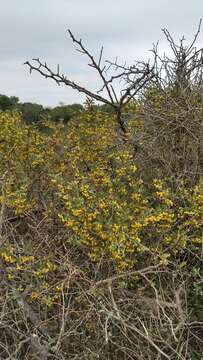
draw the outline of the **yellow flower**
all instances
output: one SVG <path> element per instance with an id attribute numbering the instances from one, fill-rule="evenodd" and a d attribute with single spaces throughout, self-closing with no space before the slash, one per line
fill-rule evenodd
<path id="1" fill-rule="evenodd" d="M 22 271 L 20 270 L 24 270 L 24 267 L 21 265 L 17 264 L 16 269 Z"/>
<path id="2" fill-rule="evenodd" d="M 32 293 L 31 291 L 30 298 L 32 301 L 35 300 L 36 300 L 40 298 L 40 294 L 38 292 L 34 291 Z"/>
<path id="3" fill-rule="evenodd" d="M 141 223 L 135 222 L 131 224 L 131 228 L 134 230 L 140 230 L 143 226 Z"/>
<path id="4" fill-rule="evenodd" d="M 23 256 L 19 258 L 19 262 L 24 263 L 29 262 L 33 262 L 34 260 L 34 256 L 30 255 L 31 256 Z"/>
<path id="5" fill-rule="evenodd" d="M 15 262 L 15 258 L 11 255 L 6 253 L 7 252 L 2 252 L 1 251 L 0 256 L 5 262 L 10 263 L 14 263 Z"/>
<path id="6" fill-rule="evenodd" d="M 158 190 L 162 190 L 163 186 L 163 185 L 162 181 L 158 179 L 154 179 L 153 183 L 154 187 Z"/>
<path id="7" fill-rule="evenodd" d="M 132 200 L 137 201 L 141 200 L 141 194 L 137 193 L 132 193 L 131 198 Z"/>
<path id="8" fill-rule="evenodd" d="M 14 275 L 10 273 L 7 274 L 9 275 L 7 275 L 9 280 L 13 280 L 14 279 Z"/>
<path id="9" fill-rule="evenodd" d="M 73 209 L 72 212 L 73 215 L 77 217 L 82 216 L 80 215 L 84 212 L 80 209 Z"/>

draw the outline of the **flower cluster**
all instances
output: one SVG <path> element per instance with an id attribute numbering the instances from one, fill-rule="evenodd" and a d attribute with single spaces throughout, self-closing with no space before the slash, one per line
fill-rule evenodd
<path id="1" fill-rule="evenodd" d="M 96 111 L 90 112 L 86 111 L 76 118 L 65 127 L 60 123 L 55 125 L 46 120 L 43 131 L 38 131 L 36 127 L 23 124 L 18 113 L 8 114 L 0 114 L 0 170 L 1 174 L 7 173 L 5 180 L 5 190 L 0 199 L 16 215 L 22 216 L 33 211 L 39 211 L 51 219 L 57 218 L 63 225 L 67 232 L 68 241 L 85 248 L 92 260 L 96 261 L 102 257 L 107 257 L 121 270 L 134 268 L 139 260 L 150 255 L 155 262 L 163 261 L 165 263 L 175 254 L 191 244 L 198 247 L 201 241 L 202 213 L 202 185 L 188 189 L 183 185 L 174 193 L 166 179 L 154 179 L 151 184 L 145 184 L 140 177 L 135 161 L 133 144 L 121 135 L 118 131 L 114 116 L 106 115 Z M 41 265 L 33 271 L 33 275 L 39 281 L 55 270 L 55 265 L 47 261 L 39 261 Z M 27 263 L 32 263 L 32 258 L 13 260 L 12 255 L 4 251 L 0 257 L 7 263 L 14 263 L 17 270 L 22 272 Z M 128 138 L 135 132 L 137 127 L 141 125 L 136 120 L 134 128 L 132 118 Z M 31 298 L 37 298 L 36 292 Z"/>

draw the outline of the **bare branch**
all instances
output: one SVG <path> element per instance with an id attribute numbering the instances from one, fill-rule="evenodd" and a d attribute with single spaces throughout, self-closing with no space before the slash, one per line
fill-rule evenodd
<path id="1" fill-rule="evenodd" d="M 34 70 L 47 79 L 52 79 L 59 85 L 63 84 L 86 95 L 86 96 L 102 103 L 110 105 L 114 110 L 116 114 L 117 120 L 120 125 L 123 132 L 126 132 L 125 124 L 122 119 L 122 112 L 125 105 L 131 101 L 137 94 L 153 77 L 153 69 L 149 67 L 149 64 L 139 62 L 134 65 L 127 67 L 125 63 L 123 66 L 117 64 L 117 58 L 114 64 L 106 60 L 109 66 L 106 70 L 106 65 L 102 66 L 103 46 L 101 48 L 98 61 L 96 61 L 94 57 L 83 44 L 81 39 L 76 39 L 71 30 L 68 30 L 71 40 L 78 46 L 77 51 L 87 56 L 90 61 L 88 65 L 94 69 L 95 69 L 103 83 L 102 87 L 96 92 L 91 91 L 77 83 L 67 78 L 64 74 L 60 72 L 59 66 L 58 64 L 56 73 L 49 67 L 46 62 L 41 62 L 40 58 L 33 59 L 33 62 L 27 61 L 25 63 L 29 68 L 30 72 Z M 127 84 L 128 86 L 122 90 L 120 98 L 118 96 L 114 84 L 116 80 L 120 80 Z M 108 77 L 107 72 L 112 66 L 116 71 L 120 71 L 118 74 Z M 106 90 L 108 97 L 99 94 Z"/>

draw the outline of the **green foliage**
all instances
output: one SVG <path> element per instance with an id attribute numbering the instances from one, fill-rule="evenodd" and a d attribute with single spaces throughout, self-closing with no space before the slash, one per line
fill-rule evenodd
<path id="1" fill-rule="evenodd" d="M 28 102 L 26 103 L 22 103 L 19 108 L 22 113 L 22 117 L 23 119 L 27 124 L 32 123 L 36 123 L 40 122 L 41 119 L 44 112 L 43 106 L 38 104 Z"/>
<path id="2" fill-rule="evenodd" d="M 182 179 L 174 189 L 172 180 L 155 178 L 150 182 L 144 182 L 141 177 L 141 169 L 136 165 L 133 139 L 136 131 L 144 126 L 139 119 L 139 104 L 133 104 L 129 110 L 129 132 L 124 136 L 119 132 L 115 117 L 90 108 L 65 124 L 43 119 L 43 127 L 48 131 L 39 131 L 36 125 L 24 123 L 18 112 L 1 112 L 0 117 L 0 175 L 2 183 L 1 204 L 0 261 L 3 293 L 5 297 L 0 298 L 0 304 L 2 320 L 1 327 L 7 339 L 11 339 L 10 332 L 18 323 L 18 332 L 14 331 L 15 341 L 11 340 L 10 349 L 15 348 L 14 344 L 23 343 L 20 335 L 29 326 L 29 333 L 38 332 L 46 343 L 47 336 L 43 332 L 45 322 L 48 328 L 50 352 L 56 351 L 59 331 L 63 331 L 60 341 L 60 351 L 72 358 L 79 350 L 85 353 L 88 346 L 94 352 L 97 344 L 101 359 L 111 358 L 113 352 L 125 359 L 128 348 L 136 359 L 135 347 L 146 345 L 146 355 L 157 357 L 157 349 L 143 337 L 143 325 L 139 320 L 145 319 L 145 326 L 154 344 L 160 347 L 162 339 L 166 337 L 163 350 L 172 356 L 185 351 L 185 339 L 189 326 L 194 335 L 187 338 L 187 353 L 197 358 L 201 352 L 201 345 L 196 341 L 202 300 L 201 267 L 203 200 L 201 181 L 191 187 Z M 27 347 L 26 343 L 16 350 L 23 359 Z M 68 342 L 70 327 L 77 330 L 75 336 Z M 78 325 L 85 343 L 78 341 Z M 122 337 L 124 324 L 128 335 Z M 64 325 L 59 329 L 60 319 L 64 319 Z M 66 311 L 69 316 L 67 322 L 64 316 Z M 147 266 L 146 273 L 141 270 Z"/>
<path id="3" fill-rule="evenodd" d="M 0 174 L 1 187 L 0 202 L 0 272 L 1 290 L 0 355 L 1 359 L 20 358 L 39 358 L 73 359 L 77 357 L 85 359 L 183 359 L 200 360 L 202 352 L 202 316 L 203 284 L 202 280 L 203 234 L 202 124 L 203 110 L 199 84 L 202 62 L 200 52 L 183 46 L 183 38 L 178 48 L 168 32 L 164 30 L 176 60 L 160 59 L 166 77 L 162 83 L 162 71 L 156 74 L 156 87 L 147 85 L 139 99 L 129 101 L 123 112 L 120 127 L 111 106 L 97 105 L 88 97 L 84 107 L 78 104 L 57 106 L 53 109 L 44 109 L 41 105 L 29 103 L 19 104 L 22 116 L 16 111 L 4 111 L 16 108 L 17 98 L 0 96 Z"/>
<path id="4" fill-rule="evenodd" d="M 167 263 L 180 252 L 190 246 L 200 249 L 201 245 L 202 206 L 203 202 L 201 184 L 188 189 L 182 181 L 175 193 L 167 179 L 160 180 L 155 178 L 151 184 L 144 184 L 137 174 L 137 168 L 133 157 L 134 151 L 132 144 L 118 134 L 116 121 L 113 116 L 106 116 L 100 112 L 82 112 L 81 117 L 69 123 L 69 128 L 65 129 L 62 123 L 55 125 L 49 121 L 43 123 L 49 129 L 49 133 L 39 133 L 35 127 L 23 124 L 18 114 L 2 114 L 0 119 L 1 127 L 0 151 L 1 157 L 1 173 L 8 172 L 6 187 L 6 205 L 17 214 L 22 214 L 28 211 L 43 211 L 46 215 L 59 218 L 67 229 L 69 241 L 87 249 L 91 259 L 97 260 L 102 256 L 110 258 L 118 269 L 130 269 L 147 257 L 153 263 Z"/>
<path id="5" fill-rule="evenodd" d="M 64 121 L 62 122 L 66 123 L 76 115 L 79 115 L 83 110 L 83 109 L 82 105 L 78 104 L 74 104 L 70 105 L 65 105 L 56 107 L 51 110 L 50 113 L 51 120 L 55 122 Z"/>
<path id="6" fill-rule="evenodd" d="M 4 111 L 8 110 L 12 110 L 17 107 L 17 106 L 19 99 L 17 97 L 13 96 L 9 97 L 10 96 L 2 95 L 0 93 L 0 110 Z"/>

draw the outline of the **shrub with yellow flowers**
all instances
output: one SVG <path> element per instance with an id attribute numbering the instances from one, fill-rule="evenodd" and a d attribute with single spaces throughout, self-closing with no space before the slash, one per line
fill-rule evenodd
<path id="1" fill-rule="evenodd" d="M 107 257 L 121 270 L 134 268 L 139 261 L 160 262 L 167 263 L 171 257 L 191 244 L 199 248 L 201 244 L 202 210 L 202 193 L 201 184 L 189 189 L 183 185 L 175 192 L 167 179 L 154 179 L 151 184 L 143 182 L 137 169 L 135 161 L 133 144 L 130 140 L 140 123 L 136 121 L 133 129 L 131 120 L 130 132 L 124 136 L 120 134 L 114 116 L 106 115 L 99 111 L 87 110 L 65 126 L 61 123 L 56 125 L 47 120 L 44 124 L 44 130 L 40 131 L 34 126 L 26 125 L 22 122 L 19 113 L 0 113 L 0 125 L 2 130 L 0 136 L 0 170 L 2 175 L 7 171 L 4 196 L 7 208 L 21 216 L 33 211 L 40 211 L 51 219 L 58 218 L 65 228 L 70 243 L 76 244 L 86 249 L 92 260 L 97 261 L 102 257 Z M 35 271 L 35 276 L 42 277 L 46 274 L 47 267 Z"/>
<path id="2" fill-rule="evenodd" d="M 159 179 L 154 179 L 153 184 L 144 184 L 137 174 L 132 144 L 118 136 L 116 125 L 112 119 L 101 114 L 86 114 L 76 122 L 72 123 L 67 134 L 67 141 L 69 148 L 67 156 L 69 167 L 68 178 L 57 174 L 53 180 L 56 185 L 58 195 L 61 201 L 61 208 L 58 216 L 68 229 L 72 241 L 87 247 L 92 260 L 99 260 L 102 256 L 106 256 L 114 261 L 117 267 L 121 270 L 133 268 L 140 259 L 146 258 L 146 254 L 155 262 L 168 262 L 171 256 L 184 249 L 191 243 L 198 243 L 197 238 L 202 238 L 200 229 L 202 219 L 201 215 L 202 207 L 201 189 L 199 185 L 192 189 L 188 190 L 188 197 L 183 193 L 184 185 L 177 195 L 178 201 L 167 182 Z M 190 226 L 183 215 L 189 207 L 191 217 Z M 191 225 L 196 224 L 195 228 Z M 198 198 L 198 207 L 196 203 Z"/>
<path id="3" fill-rule="evenodd" d="M 7 281 L 9 287 L 11 287 L 15 291 L 26 295 L 28 303 L 36 302 L 37 301 L 43 305 L 49 307 L 59 302 L 61 289 L 64 285 L 64 278 L 67 277 L 67 269 L 64 268 L 63 264 L 57 263 L 50 254 L 46 256 L 38 253 L 31 255 L 26 254 L 26 245 L 24 249 L 24 253 L 19 253 L 17 248 L 14 246 L 7 245 L 5 245 L 0 250 L 0 256 L 1 270 L 4 274 L 4 281 Z"/>

